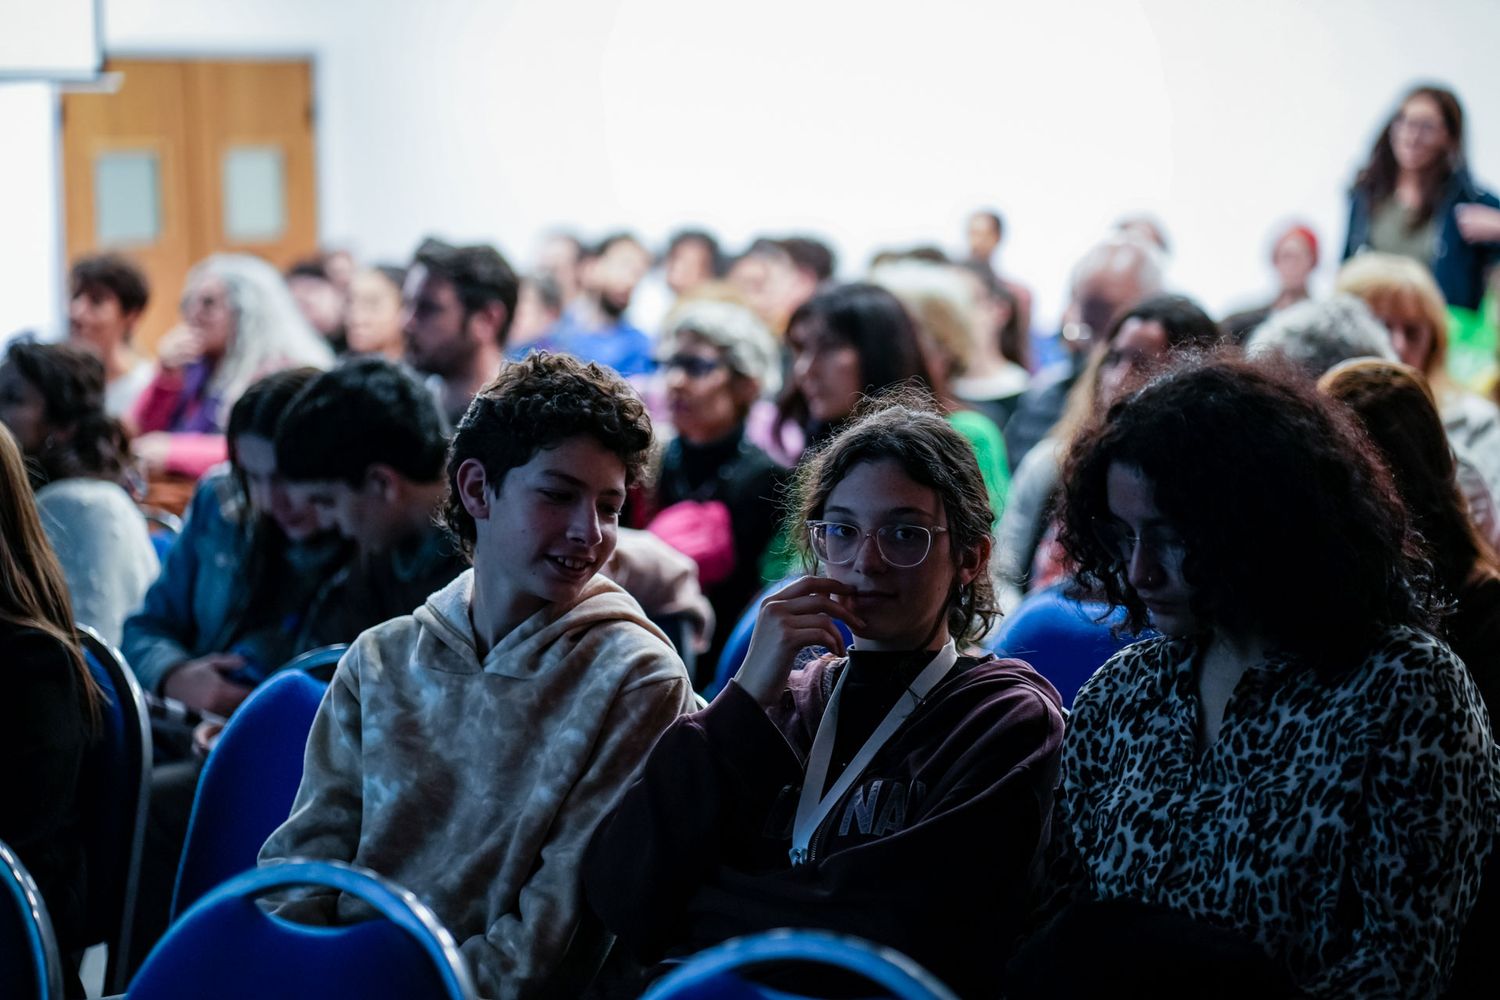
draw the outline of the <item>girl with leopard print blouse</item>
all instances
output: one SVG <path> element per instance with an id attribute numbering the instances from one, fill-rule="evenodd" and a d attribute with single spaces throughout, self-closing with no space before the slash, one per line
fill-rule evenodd
<path id="1" fill-rule="evenodd" d="M 1387 472 L 1343 413 L 1294 372 L 1275 363 L 1206 359 L 1162 376 L 1121 401 L 1076 443 L 1066 466 L 1062 540 L 1082 582 L 1126 609 L 1131 631 L 1152 623 L 1164 634 L 1116 654 L 1079 692 L 1065 741 L 1049 859 L 1050 910 L 1134 900 L 1252 944 L 1304 995 L 1314 997 L 1436 997 L 1448 983 L 1495 829 L 1500 768 L 1483 703 L 1461 661 L 1431 633 L 1434 623 L 1425 557 Z M 1112 982 L 1129 981 L 1132 969 L 1116 969 Z"/>

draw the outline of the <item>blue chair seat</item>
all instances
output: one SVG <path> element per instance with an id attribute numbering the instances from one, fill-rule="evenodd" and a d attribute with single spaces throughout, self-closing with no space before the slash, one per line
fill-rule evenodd
<path id="1" fill-rule="evenodd" d="M 409 892 L 359 867 L 338 862 L 293 860 L 241 873 L 200 899 L 156 946 L 129 987 L 129 1000 L 181 1000 L 211 996 L 219 1000 L 326 1000 L 337 997 L 357 997 L 361 1000 L 408 1000 L 412 998 L 473 999 L 473 981 L 452 937 L 425 905 Z M 293 887 L 311 887 L 355 896 L 379 915 L 376 919 L 338 927 L 307 927 L 263 911 L 256 899 Z"/>
<path id="2" fill-rule="evenodd" d="M 32 876 L 7 844 L 0 842 L 0 881 L 5 885 L 0 890 L 0 997 L 34 997 L 40 1000 L 62 1000 L 64 994 L 62 962 L 49 915 Z"/>
<path id="3" fill-rule="evenodd" d="M 757 969 L 807 964 L 846 972 L 867 981 L 881 993 L 871 995 L 896 1000 L 956 1000 L 955 994 L 922 967 L 897 951 L 854 937 L 818 931 L 782 929 L 728 941 L 690 957 L 683 965 L 654 984 L 641 1000 L 810 1000 L 806 994 L 788 992 L 783 988 L 766 986 L 747 977 Z"/>
<path id="4" fill-rule="evenodd" d="M 242 872 L 254 868 L 260 848 L 271 833 L 287 818 L 302 778 L 306 739 L 327 686 L 301 670 L 283 669 L 257 688 L 232 716 L 207 759 L 196 792 L 171 907 L 174 918 L 213 887 Z"/>
<path id="5" fill-rule="evenodd" d="M 1065 707 L 1070 708 L 1078 690 L 1110 657 L 1129 644 L 1156 634 L 1149 630 L 1140 635 L 1115 634 L 1115 628 L 1123 623 L 1126 611 L 1095 601 L 1078 601 L 1068 597 L 1062 583 L 1033 593 L 1005 617 L 993 641 L 996 655 L 1024 660 L 1045 677 L 1059 691 Z"/>

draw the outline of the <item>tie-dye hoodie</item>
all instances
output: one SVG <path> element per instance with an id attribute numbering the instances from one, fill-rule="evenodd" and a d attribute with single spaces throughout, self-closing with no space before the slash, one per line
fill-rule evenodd
<path id="1" fill-rule="evenodd" d="M 346 860 L 370 868 L 411 890 L 432 909 L 458 940 L 484 997 L 524 999 L 556 989 L 560 966 L 584 912 L 580 871 L 582 855 L 595 828 L 619 798 L 660 734 L 676 717 L 695 708 L 689 678 L 667 640 L 628 594 L 602 576 L 591 579 L 571 606 L 552 605 L 520 624 L 480 661 L 468 616 L 474 577 L 468 570 L 416 611 L 363 632 L 340 663 L 308 737 L 304 775 L 290 817 L 262 847 L 261 862 L 294 857 Z M 328 896 L 287 905 L 281 913 L 312 922 L 344 922 L 370 915 L 354 899 Z"/>

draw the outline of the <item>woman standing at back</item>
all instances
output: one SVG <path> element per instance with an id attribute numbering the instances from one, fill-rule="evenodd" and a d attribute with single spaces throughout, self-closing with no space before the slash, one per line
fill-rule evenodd
<path id="1" fill-rule="evenodd" d="M 0 823 L 0 838 L 12 847 L 35 879 L 53 922 L 61 953 L 67 957 L 79 945 L 86 895 L 86 872 L 77 789 L 86 751 L 99 724 L 102 694 L 88 672 L 74 629 L 70 602 L 57 559 L 42 529 L 17 444 L 9 432 L 0 425 L 0 663 L 6 691 L 0 701 Z M 75 973 L 70 972 L 68 996 L 84 996 Z"/>
<path id="2" fill-rule="evenodd" d="M 1382 132 L 1351 190 L 1351 204 L 1344 258 L 1369 249 L 1411 257 L 1431 269 L 1448 303 L 1471 311 L 1477 308 L 1485 292 L 1485 273 L 1500 257 L 1500 200 L 1475 182 L 1467 169 L 1464 142 L 1464 113 L 1456 95 L 1441 86 L 1418 86 L 1409 91 Z"/>

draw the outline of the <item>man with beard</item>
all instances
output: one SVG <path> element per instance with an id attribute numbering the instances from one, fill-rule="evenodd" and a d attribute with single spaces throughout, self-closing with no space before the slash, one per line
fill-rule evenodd
<path id="1" fill-rule="evenodd" d="M 516 308 L 520 280 L 502 255 L 491 245 L 457 247 L 429 238 L 418 248 L 404 288 L 406 360 L 416 370 L 430 376 L 429 383 L 450 426 L 455 425 L 478 390 L 498 373 L 504 354 L 504 346 Z"/>
<path id="2" fill-rule="evenodd" d="M 652 265 L 651 255 L 635 236 L 627 233 L 618 233 L 605 238 L 593 253 L 584 259 L 582 277 L 583 293 L 575 308 L 570 308 L 553 330 L 536 344 L 536 348 L 572 355 L 584 361 L 592 361 L 611 368 L 625 377 L 649 373 L 653 368 L 651 341 L 647 334 L 629 323 L 625 316 L 635 289 Z"/>

